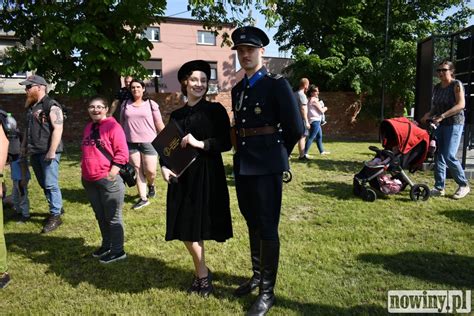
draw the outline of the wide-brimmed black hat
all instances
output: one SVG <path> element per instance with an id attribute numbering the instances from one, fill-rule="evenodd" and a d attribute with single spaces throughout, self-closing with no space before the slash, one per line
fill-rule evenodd
<path id="1" fill-rule="evenodd" d="M 266 35 L 264 31 L 256 27 L 250 26 L 246 26 L 235 29 L 231 35 L 234 45 L 232 48 L 234 51 L 238 46 L 243 45 L 257 47 L 263 47 L 269 45 L 269 39 L 267 35 Z"/>
<path id="2" fill-rule="evenodd" d="M 207 77 L 208 81 L 210 78 L 210 72 L 211 72 L 209 63 L 203 60 L 194 60 L 184 63 L 179 70 L 177 75 L 178 79 L 180 82 L 189 74 L 194 71 L 201 71 L 205 73 Z"/>
<path id="3" fill-rule="evenodd" d="M 47 86 L 48 84 L 44 78 L 38 75 L 31 75 L 26 78 L 26 80 L 19 83 L 21 85 L 31 85 L 35 84 Z"/>

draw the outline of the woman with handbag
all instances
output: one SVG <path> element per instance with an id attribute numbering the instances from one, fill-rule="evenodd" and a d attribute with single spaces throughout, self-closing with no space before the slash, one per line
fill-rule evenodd
<path id="1" fill-rule="evenodd" d="M 114 117 L 107 117 L 109 106 L 105 99 L 101 97 L 95 97 L 89 102 L 88 111 L 92 121 L 85 126 L 81 148 L 82 152 L 81 166 L 82 176 L 82 183 L 95 214 L 102 237 L 102 245 L 91 256 L 98 258 L 100 262 L 105 264 L 127 258 L 123 248 L 124 244 L 124 229 L 122 215 L 122 210 L 124 202 L 125 187 L 122 179 L 119 175 L 120 168 L 128 163 L 128 149 L 124 132 Z"/>
<path id="2" fill-rule="evenodd" d="M 121 109 L 121 124 L 124 130 L 128 144 L 130 161 L 135 168 L 137 173 L 137 187 L 140 198 L 133 206 L 132 209 L 137 210 L 150 204 L 148 198 L 156 197 L 156 193 L 154 183 L 156 174 L 158 155 L 151 143 L 164 126 L 158 104 L 146 96 L 145 85 L 141 80 L 133 79 L 130 84 L 130 90 L 134 100 L 129 100 L 124 103 Z"/>
<path id="3" fill-rule="evenodd" d="M 221 152 L 230 151 L 230 122 L 226 110 L 221 104 L 209 102 L 205 99 L 210 76 L 210 67 L 207 62 L 200 60 L 194 60 L 184 64 L 178 71 L 178 79 L 181 84 L 181 91 L 189 99 L 183 107 L 172 112 L 169 120 L 175 121 L 184 133 L 181 143 L 181 147 L 192 146 L 198 151 L 198 155 L 194 162 L 182 173 L 176 181 L 176 176 L 164 162 L 160 160 L 163 179 L 168 183 L 167 201 L 166 240 L 178 240 L 183 241 L 185 246 L 192 257 L 194 265 L 194 279 L 187 292 L 207 296 L 213 292 L 212 277 L 205 260 L 204 240 L 214 240 L 218 242 L 223 242 L 232 237 L 232 228 L 229 203 L 229 195 Z"/>

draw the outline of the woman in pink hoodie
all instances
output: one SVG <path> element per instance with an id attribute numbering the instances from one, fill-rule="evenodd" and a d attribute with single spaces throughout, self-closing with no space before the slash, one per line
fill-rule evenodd
<path id="1" fill-rule="evenodd" d="M 123 181 L 119 175 L 120 166 L 128 162 L 128 148 L 123 130 L 114 117 L 106 117 L 109 107 L 107 101 L 101 97 L 95 97 L 89 102 L 88 111 L 92 121 L 85 126 L 81 148 L 82 152 L 81 166 L 82 176 L 82 182 L 98 222 L 102 237 L 102 246 L 91 255 L 103 263 L 108 263 L 127 258 L 123 248 L 124 240 L 124 231 L 122 215 L 125 189 Z M 106 152 L 112 159 L 108 159 L 102 151 Z"/>

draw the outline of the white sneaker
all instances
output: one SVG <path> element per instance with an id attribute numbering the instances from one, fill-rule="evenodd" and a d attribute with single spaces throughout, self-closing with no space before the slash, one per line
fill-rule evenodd
<path id="1" fill-rule="evenodd" d="M 445 190 L 443 189 L 440 190 L 436 188 L 434 188 L 430 190 L 430 196 L 434 197 L 445 196 Z"/>
<path id="2" fill-rule="evenodd" d="M 331 153 L 327 151 L 323 151 L 322 153 L 321 151 L 321 155 L 328 155 Z"/>
<path id="3" fill-rule="evenodd" d="M 454 199 L 460 199 L 465 197 L 470 191 L 470 187 L 467 185 L 465 186 L 459 186 L 457 190 L 453 196 Z"/>

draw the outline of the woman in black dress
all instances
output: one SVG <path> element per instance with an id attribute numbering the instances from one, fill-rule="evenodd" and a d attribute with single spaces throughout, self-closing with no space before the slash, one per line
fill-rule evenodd
<path id="1" fill-rule="evenodd" d="M 177 239 L 183 241 L 193 259 L 195 270 L 195 276 L 188 292 L 207 296 L 213 291 L 211 271 L 207 268 L 205 261 L 204 240 L 213 240 L 222 242 L 232 237 L 232 229 L 229 202 L 229 196 L 221 153 L 230 150 L 230 127 L 228 115 L 224 107 L 219 103 L 208 102 L 205 98 L 207 92 L 210 75 L 210 67 L 207 62 L 200 60 L 194 60 L 184 64 L 178 72 L 178 79 L 181 84 L 181 91 L 189 99 L 185 106 L 171 113 L 170 119 L 174 119 L 185 133 L 180 146 L 194 146 L 199 152 L 198 158 L 182 173 L 177 182 L 169 180 L 177 176 L 160 160 L 163 179 L 168 182 L 167 205 L 167 226 L 165 239 L 168 241 Z"/>

